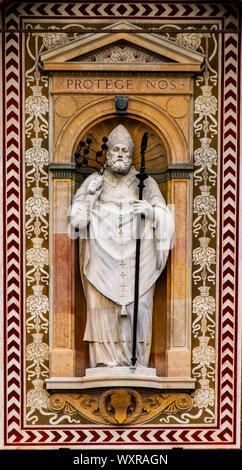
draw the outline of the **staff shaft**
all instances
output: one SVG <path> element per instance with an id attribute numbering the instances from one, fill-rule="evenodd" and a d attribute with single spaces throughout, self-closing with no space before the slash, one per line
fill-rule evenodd
<path id="1" fill-rule="evenodd" d="M 137 334 L 137 322 L 138 316 L 139 294 L 139 281 L 140 261 L 140 257 L 141 235 L 141 215 L 137 218 L 136 245 L 136 254 L 135 275 L 135 279 L 134 300 L 134 304 L 133 327 L 133 334 L 132 355 L 131 361 L 133 366 L 135 366 L 137 358 L 136 357 Z M 143 196 L 143 189 L 144 185 L 141 181 L 139 186 L 143 185 L 139 189 L 139 200 L 142 200 Z"/>
<path id="2" fill-rule="evenodd" d="M 140 258 L 141 236 L 141 215 L 139 215 L 137 219 L 136 244 L 136 252 L 135 275 L 134 303 L 133 322 L 133 332 L 132 355 L 131 361 L 133 366 L 135 366 L 137 360 L 136 356 L 137 334 L 138 309 L 139 305 L 139 284 L 140 262 Z M 140 182 L 138 186 L 139 188 L 139 200 L 143 200 L 143 188 L 145 187 L 144 180 L 148 177 L 145 173 L 145 151 L 147 146 L 148 134 L 147 131 L 142 138 L 141 149 L 141 165 L 140 172 L 136 175 Z"/>

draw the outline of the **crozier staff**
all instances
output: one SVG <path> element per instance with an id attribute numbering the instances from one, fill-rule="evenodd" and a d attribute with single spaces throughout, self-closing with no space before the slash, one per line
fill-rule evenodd
<path id="1" fill-rule="evenodd" d="M 140 248 L 141 226 L 141 221 L 139 216 L 137 222 L 136 256 L 135 265 L 135 277 L 134 300 L 133 329 L 132 352 L 132 359 L 131 357 L 132 366 L 135 366 L 137 358 L 136 357 L 137 328 L 138 315 L 139 295 L 139 281 L 140 259 Z M 139 180 L 139 186 L 138 184 L 139 192 L 139 200 L 142 201 L 143 197 L 144 182 L 148 177 L 145 172 L 145 151 L 147 147 L 148 133 L 146 132 L 143 136 L 141 144 L 141 165 L 140 172 L 136 176 Z"/>
<path id="2" fill-rule="evenodd" d="M 132 165 L 132 155 L 134 146 L 132 138 L 124 126 L 118 125 L 109 135 L 107 144 L 108 148 L 105 170 L 102 176 L 95 173 L 89 175 L 76 193 L 71 208 L 71 222 L 73 227 L 79 229 L 80 243 L 80 268 L 87 305 L 87 319 L 83 341 L 89 341 L 89 357 L 90 367 L 107 366 L 130 366 L 130 359 L 132 355 L 132 336 L 133 324 L 137 217 L 142 215 L 141 226 L 140 278 L 139 285 L 139 314 L 137 320 L 137 342 L 136 346 L 137 366 L 148 366 L 151 343 L 153 298 L 155 283 L 165 266 L 174 230 L 174 220 L 161 194 L 157 183 L 149 176 L 146 180 L 143 196 L 143 200 L 139 200 L 139 190 L 136 177 L 137 172 Z"/>

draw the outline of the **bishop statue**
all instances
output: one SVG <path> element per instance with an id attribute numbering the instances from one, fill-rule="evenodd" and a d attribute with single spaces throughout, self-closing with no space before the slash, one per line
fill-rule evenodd
<path id="1" fill-rule="evenodd" d="M 138 199 L 139 193 L 137 171 L 132 164 L 132 157 L 134 145 L 131 135 L 123 125 L 119 125 L 113 129 L 108 138 L 106 160 L 103 174 L 93 173 L 87 177 L 75 194 L 71 207 L 71 225 L 78 233 L 80 241 L 80 267 L 83 286 L 87 304 L 87 317 L 84 338 L 89 344 L 89 357 L 90 367 L 103 367 L 130 366 L 132 351 L 132 340 L 133 322 L 137 218 L 141 217 L 141 245 L 140 264 L 139 305 L 137 325 L 137 367 L 148 367 L 151 345 L 153 298 L 156 281 L 165 267 L 174 233 L 174 220 L 171 212 L 166 204 L 157 184 L 150 175 L 145 181 L 142 201 Z"/>

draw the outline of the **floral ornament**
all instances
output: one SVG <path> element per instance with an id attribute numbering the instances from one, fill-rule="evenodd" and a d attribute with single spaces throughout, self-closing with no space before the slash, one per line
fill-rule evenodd
<path id="1" fill-rule="evenodd" d="M 49 109 L 49 103 L 47 97 L 42 94 L 42 86 L 36 85 L 31 87 L 33 93 L 34 94 L 26 98 L 25 103 L 25 111 L 27 115 L 29 115 L 25 123 L 25 128 L 27 136 L 31 137 L 31 133 L 34 126 L 33 119 L 39 119 L 41 126 L 39 123 L 39 130 L 43 132 L 44 136 L 48 136 L 48 121 L 43 116 L 48 113 Z"/>
<path id="2" fill-rule="evenodd" d="M 195 114 L 199 114 L 202 119 L 205 116 L 215 115 L 217 110 L 217 98 L 213 96 L 200 96 L 196 98 L 195 103 Z"/>
<path id="3" fill-rule="evenodd" d="M 33 37 L 42 38 L 43 42 L 43 45 L 48 49 L 49 49 L 66 44 L 70 40 L 67 33 L 65 33 L 55 32 L 56 27 L 55 26 L 51 26 L 43 33 L 37 32 L 33 32 L 32 35 Z M 38 30 L 42 29 L 43 25 L 37 24 L 33 27 L 31 23 L 27 25 L 30 29 L 31 28 Z M 39 47 L 42 51 L 43 47 L 43 46 Z"/>
<path id="4" fill-rule="evenodd" d="M 48 345 L 42 342 L 43 334 L 38 333 L 34 333 L 36 334 L 33 334 L 33 339 L 34 341 L 28 345 L 27 344 L 26 353 L 26 359 L 29 361 L 34 361 L 35 363 L 36 364 L 43 361 L 48 360 L 49 349 Z"/>
<path id="5" fill-rule="evenodd" d="M 212 264 L 216 264 L 216 258 L 215 251 L 213 248 L 206 246 L 202 246 L 204 247 L 199 247 L 193 250 L 193 260 L 194 264 L 199 264 L 202 268 L 206 266 L 207 267 L 208 267 Z"/>
<path id="6" fill-rule="evenodd" d="M 200 148 L 195 150 L 194 154 L 195 164 L 196 166 L 201 165 L 203 170 L 207 167 L 211 168 L 210 167 L 217 164 L 217 153 L 215 149 L 211 148 Z"/>
<path id="7" fill-rule="evenodd" d="M 207 275 L 206 270 L 211 274 L 208 276 L 208 280 L 214 282 L 215 277 L 215 273 L 211 270 L 210 266 L 216 263 L 216 254 L 213 248 L 207 246 L 209 239 L 205 237 L 201 237 L 199 240 L 203 245 L 193 250 L 193 262 L 195 265 L 199 265 L 199 267 L 193 274 L 195 285 L 199 281 L 207 279 Z"/>
<path id="8" fill-rule="evenodd" d="M 44 381 L 40 379 L 35 379 L 37 380 L 33 380 L 34 389 L 30 390 L 27 394 L 27 407 L 29 407 L 33 409 L 37 409 L 41 410 L 41 408 L 48 408 L 49 397 L 49 393 L 45 390 L 43 389 Z"/>
<path id="9" fill-rule="evenodd" d="M 215 392 L 209 385 L 209 379 L 214 380 L 215 370 L 214 366 L 216 358 L 214 346 L 207 343 L 215 336 L 215 322 L 214 315 L 216 306 L 215 299 L 209 294 L 210 288 L 206 282 L 215 283 L 215 272 L 211 269 L 216 262 L 216 252 L 214 248 L 209 247 L 210 238 L 215 236 L 216 222 L 214 215 L 216 211 L 216 198 L 211 195 L 209 183 L 215 186 L 217 174 L 212 167 L 217 164 L 217 151 L 210 147 L 213 135 L 217 134 L 217 122 L 216 117 L 218 101 L 213 94 L 213 87 L 209 83 L 217 84 L 217 72 L 211 77 L 212 68 L 209 61 L 211 57 L 208 46 L 209 35 L 205 33 L 205 61 L 203 74 L 198 76 L 196 83 L 202 93 L 195 99 L 194 112 L 196 118 L 194 124 L 194 132 L 200 140 L 200 147 L 194 150 L 194 165 L 197 169 L 194 173 L 194 185 L 201 184 L 200 189 L 201 194 L 195 197 L 193 204 L 194 212 L 193 233 L 195 237 L 199 237 L 200 247 L 193 249 L 193 264 L 199 267 L 194 269 L 193 276 L 194 284 L 201 282 L 199 289 L 200 294 L 193 299 L 193 314 L 195 318 L 192 323 L 193 337 L 199 339 L 199 346 L 193 348 L 192 359 L 195 366 L 192 370 L 193 376 L 199 378 L 194 395 L 194 406 L 205 412 L 204 421 L 211 422 L 215 419 L 214 410 L 208 407 L 214 407 L 215 399 Z"/>
<path id="10" fill-rule="evenodd" d="M 193 50 L 197 50 L 200 47 L 201 43 L 201 38 L 203 37 L 202 33 L 194 33 L 190 32 L 192 33 L 181 33 L 177 34 L 176 41 L 177 44 L 181 45 Z"/>
<path id="11" fill-rule="evenodd" d="M 207 215 L 207 216 L 212 213 L 213 214 L 216 210 L 216 200 L 214 196 L 212 196 L 206 191 L 202 192 L 202 194 L 198 196 L 195 197 L 193 205 L 195 214 L 198 214 L 199 216 L 203 215 Z M 205 187 L 201 187 L 200 189 L 202 190 L 204 188 L 205 190 L 209 187 L 207 186 Z"/>
<path id="12" fill-rule="evenodd" d="M 202 337 L 200 338 L 199 338 L 201 345 L 193 349 L 192 356 L 193 361 L 195 364 L 199 364 L 200 367 L 205 366 L 210 366 L 211 363 L 215 363 L 215 350 L 212 346 L 208 346 L 209 337 Z"/>
<path id="13" fill-rule="evenodd" d="M 48 318 L 49 304 L 47 295 L 43 295 L 43 290 L 48 283 L 48 274 L 45 270 L 49 263 L 47 248 L 42 246 L 44 240 L 48 235 L 48 222 L 49 204 L 48 199 L 43 196 L 43 186 L 48 186 L 48 176 L 47 167 L 49 163 L 48 143 L 47 139 L 49 128 L 48 117 L 49 107 L 47 90 L 49 82 L 49 77 L 43 73 L 43 69 L 39 61 L 40 55 L 44 48 L 49 49 L 53 47 L 61 46 L 69 41 L 69 34 L 56 33 L 51 27 L 44 33 L 40 34 L 34 31 L 27 35 L 26 48 L 31 65 L 25 74 L 30 97 L 27 95 L 25 102 L 25 111 L 26 115 L 25 126 L 26 136 L 30 138 L 32 145 L 25 151 L 26 175 L 26 182 L 29 187 L 34 184 L 32 198 L 27 193 L 26 210 L 26 233 L 28 238 L 32 237 L 33 247 L 26 251 L 26 271 L 27 285 L 32 285 L 33 295 L 28 296 L 26 300 L 27 321 L 26 326 L 28 332 L 33 332 L 33 341 L 26 348 L 26 358 L 28 362 L 27 375 L 34 389 L 28 391 L 26 404 L 28 409 L 26 419 L 34 424 L 39 421 L 39 416 L 33 415 L 37 409 L 43 415 L 49 415 L 53 418 L 53 413 L 49 413 L 48 408 L 49 395 L 44 388 L 44 380 L 40 380 L 48 375 L 48 369 L 47 365 L 49 351 L 49 347 L 43 340 L 43 334 L 48 332 Z M 31 29 L 40 29 L 40 24 L 34 26 L 30 25 Z M 34 41 L 31 40 L 34 35 Z"/>
<path id="14" fill-rule="evenodd" d="M 194 337 L 197 337 L 200 331 L 204 336 L 208 331 L 212 337 L 214 337 L 215 323 L 213 317 L 215 310 L 215 301 L 214 297 L 210 296 L 209 293 L 210 288 L 206 286 L 202 286 L 198 288 L 201 294 L 201 295 L 195 297 L 193 301 L 193 314 L 195 314 L 196 318 L 193 323 L 192 328 Z"/>
<path id="15" fill-rule="evenodd" d="M 47 249 L 41 247 L 43 241 L 44 240 L 39 238 L 35 238 L 31 241 L 33 241 L 34 247 L 28 250 L 26 254 L 27 258 L 27 266 L 33 266 L 33 269 L 28 271 L 26 275 L 28 281 L 28 285 L 36 280 L 36 277 L 31 276 L 36 270 L 44 275 L 39 279 L 43 282 L 47 284 L 48 282 L 48 273 L 44 270 L 44 266 L 49 264 L 49 254 Z"/>
<path id="16" fill-rule="evenodd" d="M 215 197 L 206 193 L 204 193 L 195 197 L 194 202 L 194 212 L 198 214 L 200 216 L 204 215 L 208 216 L 211 212 L 213 214 L 216 210 L 216 201 Z"/>
<path id="17" fill-rule="evenodd" d="M 26 300 L 26 306 L 27 312 L 32 315 L 26 320 L 27 331 L 30 332 L 33 328 L 37 331 L 43 330 L 46 334 L 48 331 L 48 320 L 44 316 L 49 310 L 49 301 L 47 296 L 42 294 L 42 289 L 43 291 L 44 286 L 40 285 L 36 285 L 32 287 L 35 295 L 30 295 Z"/>
<path id="18" fill-rule="evenodd" d="M 202 146 L 194 151 L 194 166 L 199 167 L 194 173 L 195 186 L 200 182 L 205 181 L 208 177 L 208 181 L 215 185 L 217 176 L 215 171 L 212 168 L 213 165 L 217 165 L 217 153 L 215 149 L 209 146 L 211 139 L 205 138 L 200 139 Z M 207 171 L 211 174 L 208 176 Z M 199 174 L 202 173 L 202 176 Z"/>
<path id="19" fill-rule="evenodd" d="M 199 115 L 194 124 L 195 132 L 200 138 L 200 133 L 202 130 L 205 138 L 208 133 L 215 134 L 217 133 L 217 122 L 214 116 L 216 115 L 217 109 L 217 98 L 214 96 L 212 96 L 212 87 L 207 85 L 203 85 L 205 86 L 201 87 L 203 94 L 197 97 L 195 101 L 195 108 L 194 113 Z"/>
<path id="20" fill-rule="evenodd" d="M 48 234 L 47 229 L 48 231 L 48 223 L 45 218 L 49 211 L 49 203 L 48 199 L 42 196 L 43 188 L 38 187 L 34 187 L 32 190 L 34 195 L 26 200 L 26 215 L 29 215 L 30 217 L 26 224 L 26 233 L 29 239 L 31 237 L 31 233 L 34 231 L 37 235 L 42 231 L 45 235 L 45 239 Z M 43 222 L 41 228 L 39 222 Z"/>
<path id="21" fill-rule="evenodd" d="M 34 167 L 33 171 L 34 171 L 40 167 L 38 166 L 48 165 L 49 161 L 49 154 L 47 150 L 43 148 L 41 148 L 41 143 L 42 139 L 33 139 L 32 138 L 33 148 L 28 149 L 25 154 L 25 160 L 26 166 L 32 166 Z"/>
<path id="22" fill-rule="evenodd" d="M 47 313 L 49 309 L 48 297 L 45 295 L 32 295 L 27 298 L 26 304 L 27 308 L 27 312 L 28 312 L 36 316 L 36 315 L 40 315 L 42 313 Z M 38 286 L 32 286 L 34 287 L 32 288 L 36 287 Z"/>
<path id="23" fill-rule="evenodd" d="M 30 266 L 34 266 L 34 270 L 40 267 L 42 268 L 44 265 L 48 265 L 49 260 L 48 257 L 48 250 L 45 248 L 39 247 L 35 247 L 28 250 L 27 251 L 27 265 Z"/>
<path id="24" fill-rule="evenodd" d="M 209 406 L 214 406 L 215 394 L 214 390 L 213 389 L 209 387 L 209 383 L 208 379 L 202 379 L 198 382 L 201 384 L 201 388 L 195 391 L 193 395 L 194 402 L 194 406 L 199 408 L 200 409 L 205 408 L 205 409 Z"/>
<path id="25" fill-rule="evenodd" d="M 35 187 L 37 188 L 32 188 L 32 190 L 34 194 L 34 196 L 27 199 L 26 204 L 26 214 L 31 216 L 32 217 L 39 217 L 46 216 L 49 210 L 49 203 L 48 199 L 42 196 L 43 188 Z"/>
<path id="26" fill-rule="evenodd" d="M 214 297 L 207 295 L 208 296 L 199 295 L 201 296 L 196 296 L 193 300 L 193 313 L 200 316 L 201 315 L 207 315 L 207 314 L 211 315 L 214 313 L 215 307 L 215 301 Z"/>
<path id="27" fill-rule="evenodd" d="M 41 35 L 39 36 L 42 37 L 43 41 L 43 45 L 48 49 L 54 48 L 58 46 L 61 46 L 69 42 L 68 34 L 66 33 L 61 33 L 51 32 L 47 31 L 49 32 L 39 34 Z M 54 26 L 53 29 L 55 28 Z"/>
<path id="28" fill-rule="evenodd" d="M 107 48 L 100 51 L 94 53 L 96 54 L 89 55 L 82 60 L 85 62 L 92 62 L 115 63 L 160 63 L 160 60 L 156 57 L 129 46 L 112 46 L 111 48 Z"/>
<path id="29" fill-rule="evenodd" d="M 31 139 L 33 147 L 26 150 L 25 155 L 25 160 L 26 166 L 31 167 L 31 169 L 26 174 L 27 186 L 30 186 L 31 183 L 40 181 L 46 185 L 48 184 L 48 173 L 43 170 L 43 166 L 47 166 L 49 162 L 49 152 L 45 149 L 41 147 L 42 139 L 38 138 Z"/>
<path id="30" fill-rule="evenodd" d="M 198 365 L 193 368 L 193 377 L 202 377 L 203 380 L 206 376 L 212 378 L 214 381 L 214 369 L 213 364 L 215 364 L 216 357 L 215 355 L 215 351 L 214 347 L 208 345 L 210 338 L 207 336 L 202 336 L 198 337 L 200 345 L 193 349 L 192 355 L 193 363 Z M 205 316 L 202 321 L 203 325 L 203 334 L 206 330 L 207 324 Z"/>
<path id="31" fill-rule="evenodd" d="M 30 114 L 32 119 L 34 117 L 39 117 L 43 114 L 46 114 L 49 110 L 49 103 L 47 97 L 41 94 L 42 87 L 38 87 L 34 86 L 36 87 L 31 87 L 33 91 L 34 89 L 39 92 L 34 94 L 28 97 L 27 98 L 25 104 L 25 110 L 26 114 Z"/>
<path id="32" fill-rule="evenodd" d="M 28 380 L 31 380 L 35 376 L 40 377 L 40 375 L 45 376 L 43 377 L 48 377 L 48 367 L 44 363 L 44 361 L 48 361 L 49 355 L 49 346 L 45 343 L 42 342 L 43 334 L 36 333 L 32 335 L 33 337 L 33 342 L 27 345 L 26 352 L 26 360 L 32 362 L 26 369 L 28 376 Z"/>
<path id="33" fill-rule="evenodd" d="M 200 187 L 201 195 L 196 196 L 194 200 L 194 213 L 199 215 L 193 222 L 194 229 L 194 233 L 197 237 L 201 228 L 202 228 L 204 233 L 208 230 L 207 229 L 211 231 L 211 236 L 215 235 L 216 220 L 212 216 L 216 210 L 216 200 L 214 196 L 210 195 L 210 187 L 206 185 Z M 206 223 L 208 218 L 210 220 L 210 224 Z"/>

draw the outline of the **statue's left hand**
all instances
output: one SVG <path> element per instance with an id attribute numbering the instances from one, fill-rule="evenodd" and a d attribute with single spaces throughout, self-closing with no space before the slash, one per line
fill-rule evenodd
<path id="1" fill-rule="evenodd" d="M 87 189 L 87 193 L 90 195 L 95 195 L 97 198 L 100 194 L 102 189 L 102 185 L 103 181 L 101 176 L 99 175 L 98 175 L 90 182 Z"/>
<path id="2" fill-rule="evenodd" d="M 142 215 L 146 217 L 146 219 L 148 219 L 153 220 L 154 212 L 154 210 L 150 203 L 146 200 L 136 200 L 133 207 L 134 209 L 134 214 L 137 215 Z"/>

